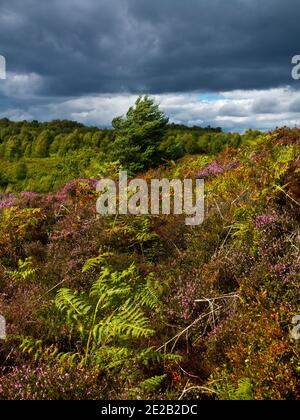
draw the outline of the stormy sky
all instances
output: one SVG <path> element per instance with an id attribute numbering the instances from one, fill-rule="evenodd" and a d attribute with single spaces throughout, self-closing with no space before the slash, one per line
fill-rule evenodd
<path id="1" fill-rule="evenodd" d="M 292 57 L 300 54 L 300 0 L 79 0 L 0 0 L 0 52 L 7 60 L 7 80 L 0 80 L 0 116 L 18 120 L 29 119 L 48 120 L 59 118 L 70 118 L 90 125 L 109 126 L 113 116 L 125 113 L 138 95 L 146 93 L 154 96 L 173 121 L 178 123 L 220 126 L 227 130 L 242 131 L 247 128 L 271 129 L 283 125 L 300 125 L 300 81 L 291 79 Z"/>

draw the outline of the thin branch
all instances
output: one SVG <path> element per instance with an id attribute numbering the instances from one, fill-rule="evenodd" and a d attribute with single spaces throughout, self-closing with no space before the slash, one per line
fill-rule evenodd
<path id="1" fill-rule="evenodd" d="M 221 220 L 225 220 L 225 219 L 223 215 L 217 202 L 215 198 L 214 197 L 214 201 L 215 203 L 221 218 L 223 219 Z"/>
<path id="2" fill-rule="evenodd" d="M 202 379 L 199 376 L 193 375 L 189 373 L 182 368 L 178 362 L 179 361 L 175 361 L 181 371 L 186 375 L 192 378 L 197 379 Z"/>
<path id="3" fill-rule="evenodd" d="M 275 188 L 284 193 L 287 198 L 288 198 L 297 205 L 300 206 L 300 203 L 297 201 L 287 193 L 286 192 L 284 189 L 277 185 L 274 185 L 274 189 Z"/>
<path id="4" fill-rule="evenodd" d="M 217 394 L 217 392 L 216 391 L 206 387 L 200 386 L 192 386 L 192 387 L 185 389 L 184 390 L 179 398 L 180 401 L 184 396 L 187 393 L 191 391 L 196 389 L 200 390 L 213 394 Z"/>
<path id="5" fill-rule="evenodd" d="M 219 300 L 228 299 L 232 299 L 239 298 L 239 295 L 235 293 L 230 293 L 232 294 L 228 294 L 221 296 L 213 298 L 208 298 L 198 299 L 194 301 L 196 302 L 205 302 Z"/>
<path id="6" fill-rule="evenodd" d="M 64 280 L 63 280 L 57 284 L 51 288 L 51 289 L 46 292 L 46 294 L 49 294 L 50 293 L 63 283 L 66 281 Z"/>
<path id="7" fill-rule="evenodd" d="M 209 303 L 210 308 L 210 312 L 204 313 L 183 330 L 177 334 L 156 350 L 159 351 L 163 349 L 166 351 L 166 347 L 170 344 L 173 343 L 172 347 L 171 352 L 173 352 L 180 338 L 189 331 L 193 327 L 204 319 L 212 316 L 214 329 L 216 325 L 216 313 L 221 310 L 222 310 L 222 306 L 214 304 L 214 301 L 218 300 L 239 298 L 238 294 L 228 294 L 223 296 L 209 299 L 210 298 L 195 300 L 195 302 L 204 302 Z"/>
<path id="8" fill-rule="evenodd" d="M 177 334 L 160 347 L 156 350 L 159 351 L 166 348 L 166 346 L 176 340 L 178 341 L 179 338 L 188 331 L 194 326 L 202 320 L 212 314 L 210 312 L 203 315 L 202 315 L 198 318 L 191 324 L 182 331 L 181 332 Z"/>
<path id="9" fill-rule="evenodd" d="M 217 257 L 224 247 L 233 229 L 233 226 L 230 226 L 227 234 L 224 240 L 219 249 L 216 250 L 212 258 L 215 259 L 213 258 Z"/>

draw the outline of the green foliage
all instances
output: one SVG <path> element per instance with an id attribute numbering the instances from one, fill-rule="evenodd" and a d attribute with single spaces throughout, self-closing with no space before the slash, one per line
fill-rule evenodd
<path id="1" fill-rule="evenodd" d="M 86 127 L 81 124 L 69 121 L 53 121 L 48 123 L 28 122 L 12 122 L 6 119 L 0 120 L 0 192 L 23 191 L 48 192 L 56 190 L 74 178 L 86 178 L 115 177 L 118 169 L 128 169 L 133 173 L 143 170 L 156 167 L 159 163 L 179 159 L 188 154 L 203 154 L 212 155 L 229 147 L 237 148 L 246 141 L 251 141 L 248 135 L 242 136 L 236 133 L 222 133 L 221 128 L 201 127 L 189 127 L 167 123 L 168 119 L 155 103 L 149 97 L 140 98 L 135 106 L 129 109 L 127 117 L 116 118 L 113 123 L 114 129 L 100 129 L 93 127 Z M 252 133 L 250 138 L 256 139 L 257 133 Z"/>
<path id="2" fill-rule="evenodd" d="M 203 175 L 206 180 L 206 217 L 202 226 L 186 227 L 181 217 L 132 217 L 119 215 L 112 218 L 95 217 L 95 195 L 90 182 L 71 182 L 55 194 L 13 194 L 0 196 L 0 307 L 13 335 L 1 343 L 0 398 L 90 398 L 90 387 L 94 398 L 116 399 L 121 398 L 169 399 L 188 398 L 234 400 L 299 400 L 299 345 L 291 337 L 292 319 L 299 311 L 299 214 L 300 194 L 299 183 L 300 130 L 284 129 L 265 135 L 250 131 L 242 136 L 208 128 L 170 126 L 160 145 L 161 157 L 168 148 L 172 159 L 172 144 L 184 152 L 206 154 L 185 156 L 178 161 L 165 162 L 141 176 L 148 181 L 153 178 L 198 178 Z M 53 188 L 78 173 L 92 178 L 94 173 L 115 178 L 122 164 L 106 160 L 114 134 L 61 122 L 45 125 L 0 121 L 1 153 L 6 152 L 6 145 L 19 145 L 10 158 L 0 161 L 6 192 L 39 185 L 41 189 Z M 44 130 L 50 130 L 53 140 L 47 158 L 32 158 L 36 145 L 35 141 Z M 16 167 L 24 161 L 27 166 L 26 180 L 16 180 Z M 61 143 L 70 135 L 64 154 Z M 211 150 L 222 151 L 216 157 Z M 17 347 L 21 336 L 21 352 Z"/>
<path id="3" fill-rule="evenodd" d="M 144 312 L 148 308 L 155 310 L 158 300 L 156 293 L 153 289 L 153 281 L 152 276 L 148 276 L 143 280 L 139 275 L 134 264 L 127 269 L 117 273 L 108 266 L 102 267 L 99 277 L 93 284 L 88 295 L 71 291 L 65 288 L 58 292 L 55 300 L 55 304 L 71 334 L 79 334 L 81 345 L 85 348 L 85 352 L 82 356 L 82 364 L 96 364 L 110 369 L 123 363 L 141 352 L 132 345 L 137 340 L 144 340 L 149 338 L 155 333 L 149 326 L 149 322 Z M 102 255 L 101 258 L 91 260 L 87 262 L 84 268 L 85 273 L 88 269 L 94 269 L 96 265 L 103 262 Z"/>
<path id="4" fill-rule="evenodd" d="M 145 390 L 147 392 L 151 392 L 149 393 L 159 390 L 162 386 L 164 381 L 166 380 L 167 376 L 168 375 L 162 375 L 160 376 L 155 376 L 144 381 L 139 385 L 141 389 Z"/>
<path id="5" fill-rule="evenodd" d="M 30 209 L 32 208 L 19 209 L 16 207 L 11 207 L 0 211 L 0 230 L 1 234 L 0 239 L 0 256 L 4 256 L 9 255 L 13 256 L 16 261 L 17 252 L 21 253 L 22 248 L 26 241 L 34 238 L 36 232 L 38 231 L 42 232 L 42 224 L 44 220 L 44 215 L 41 209 Z"/>
<path id="6" fill-rule="evenodd" d="M 33 144 L 32 149 L 33 157 L 42 158 L 50 157 L 49 156 L 49 151 L 51 143 L 53 138 L 52 133 L 48 130 L 46 130 L 41 132 Z"/>
<path id="7" fill-rule="evenodd" d="M 34 266 L 32 259 L 33 258 L 28 258 L 24 261 L 20 260 L 18 262 L 18 270 L 12 271 L 7 270 L 7 274 L 13 278 L 13 279 L 18 280 L 25 281 L 33 279 L 35 275 L 37 270 Z"/>
<path id="8" fill-rule="evenodd" d="M 107 372 L 118 369 L 118 376 L 127 375 L 127 371 L 133 363 L 150 368 L 154 364 L 169 360 L 181 360 L 177 355 L 161 353 L 152 347 L 144 347 L 154 333 L 149 324 L 149 320 L 146 314 L 147 309 L 155 311 L 160 302 L 154 287 L 153 276 L 149 275 L 144 278 L 140 277 L 134 263 L 127 269 L 119 272 L 113 271 L 109 265 L 103 263 L 107 266 L 101 268 L 99 277 L 92 285 L 89 294 L 74 292 L 64 287 L 56 294 L 55 305 L 60 315 L 59 324 L 63 323 L 69 332 L 69 338 L 77 344 L 72 351 L 60 351 L 56 345 L 45 346 L 42 341 L 27 337 L 23 339 L 20 348 L 24 352 L 28 353 L 37 361 L 49 363 L 66 363 L 70 365 L 91 366 L 98 367 Z M 143 382 L 140 386 L 144 391 L 152 392 L 159 388 L 167 375 L 162 375 Z M 96 259 L 88 260 L 85 265 L 84 271 L 93 270 L 103 262 L 104 254 Z"/>
<path id="9" fill-rule="evenodd" d="M 28 170 L 27 166 L 25 162 L 20 162 L 16 167 L 15 172 L 15 176 L 17 181 L 24 181 L 26 179 Z"/>
<path id="10" fill-rule="evenodd" d="M 249 378 L 244 378 L 239 381 L 237 388 L 232 385 L 227 378 L 223 384 L 219 384 L 216 386 L 217 394 L 220 400 L 241 400 L 245 401 L 250 400 L 250 401 L 254 399 L 253 388 L 251 382 Z"/>
<path id="11" fill-rule="evenodd" d="M 155 104 L 153 100 L 147 97 L 139 97 L 134 107 L 130 108 L 125 118 L 121 117 L 115 118 L 112 123 L 115 135 L 115 139 L 111 153 L 111 161 L 118 161 L 128 170 L 132 173 L 148 169 L 161 163 L 161 157 L 159 151 L 159 146 L 166 132 L 167 128 L 168 119 L 164 113 L 159 110 L 159 106 Z"/>
<path id="12" fill-rule="evenodd" d="M 6 174 L 2 172 L 0 172 L 0 189 L 1 189 L 5 190 L 7 187 L 10 181 Z"/>

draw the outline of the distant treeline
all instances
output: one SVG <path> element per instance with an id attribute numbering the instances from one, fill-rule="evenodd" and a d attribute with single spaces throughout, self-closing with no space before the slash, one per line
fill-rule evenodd
<path id="1" fill-rule="evenodd" d="M 181 124 L 170 123 L 169 125 L 168 125 L 171 130 L 183 131 L 190 130 L 188 131 L 193 131 L 199 133 L 213 132 L 218 133 L 222 132 L 222 128 L 220 127 L 212 128 L 214 127 L 209 126 L 205 127 L 195 126 L 189 127 L 185 125 Z"/>
<path id="2" fill-rule="evenodd" d="M 112 130 L 106 129 L 101 130 L 96 127 L 87 127 L 82 124 L 76 122 L 64 120 L 57 120 L 50 122 L 40 123 L 36 121 L 28 122 L 12 122 L 7 119 L 2 119 L 0 122 L 0 157 L 9 160 L 18 160 L 23 157 L 32 158 L 45 158 L 54 155 L 65 156 L 69 152 L 84 148 L 93 148 L 97 149 L 110 144 L 113 140 L 113 134 Z"/>
<path id="3" fill-rule="evenodd" d="M 127 169 L 131 173 L 137 173 L 152 168 L 169 161 L 175 161 L 187 155 L 203 154 L 208 155 L 215 155 L 226 148 L 238 148 L 241 144 L 255 139 L 260 133 L 250 130 L 244 135 L 236 133 L 224 133 L 221 128 L 203 127 L 188 127 L 176 124 L 166 124 L 157 136 L 156 129 L 148 130 L 147 117 L 152 118 L 152 114 L 146 110 L 142 126 L 136 125 L 136 115 L 132 121 L 116 119 L 113 123 L 114 128 L 100 129 L 96 127 L 89 127 L 73 121 L 59 120 L 41 123 L 37 121 L 27 122 L 13 122 L 6 119 L 0 119 L 0 192 L 30 191 L 41 192 L 55 191 L 71 179 L 78 178 L 96 178 L 100 176 L 113 176 L 122 168 Z M 147 98 L 137 106 L 155 107 Z"/>
<path id="4" fill-rule="evenodd" d="M 13 122 L 7 119 L 0 119 L 0 158 L 10 161 L 15 161 L 24 158 L 46 158 L 52 156 L 64 157 L 70 153 L 82 149 L 92 149 L 96 152 L 101 152 L 108 157 L 115 138 L 114 130 L 109 128 L 101 129 L 94 127 L 89 127 L 76 122 L 64 120 L 57 120 L 50 122 L 39 123 L 38 121 L 26 122 Z M 239 147 L 244 137 L 237 133 L 224 133 L 221 128 L 203 127 L 191 127 L 175 124 L 169 124 L 168 129 L 160 145 L 160 150 L 166 159 L 178 159 L 187 154 L 214 154 L 219 152 L 227 146 Z M 246 134 L 246 138 L 254 138 L 260 133 L 250 130 Z"/>

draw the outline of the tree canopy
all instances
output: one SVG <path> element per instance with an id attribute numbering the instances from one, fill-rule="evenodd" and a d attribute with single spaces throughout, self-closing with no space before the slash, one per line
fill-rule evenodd
<path id="1" fill-rule="evenodd" d="M 161 162 L 161 154 L 159 150 L 159 146 L 167 131 L 169 119 L 164 112 L 159 109 L 159 105 L 155 103 L 153 99 L 146 96 L 137 98 L 135 106 L 130 108 L 125 117 L 118 117 L 113 120 L 112 125 L 115 132 L 115 140 L 112 152 L 112 157 L 117 160 L 127 169 L 133 173 L 144 170 L 157 165 Z"/>

